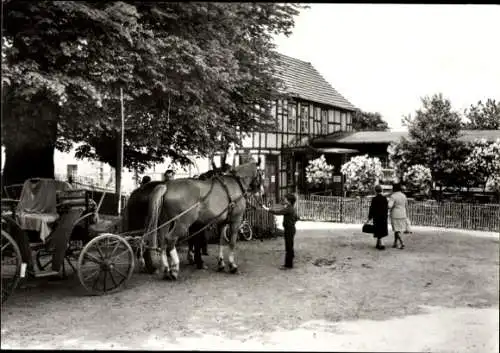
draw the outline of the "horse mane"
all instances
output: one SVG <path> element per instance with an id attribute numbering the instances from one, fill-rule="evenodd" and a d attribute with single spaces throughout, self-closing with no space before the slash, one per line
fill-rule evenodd
<path id="1" fill-rule="evenodd" d="M 241 164 L 237 166 L 233 169 L 232 174 L 242 177 L 252 177 L 254 174 L 259 162 L 254 162 L 256 161 L 252 160 L 244 164 Z"/>

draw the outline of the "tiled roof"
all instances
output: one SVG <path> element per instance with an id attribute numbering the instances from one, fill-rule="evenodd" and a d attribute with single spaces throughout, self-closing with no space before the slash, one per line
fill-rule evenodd
<path id="1" fill-rule="evenodd" d="M 334 89 L 314 67 L 310 63 L 281 54 L 279 54 L 279 64 L 277 76 L 283 80 L 285 84 L 285 91 L 293 97 L 299 98 L 352 111 L 356 109 L 352 104 Z"/>
<path id="2" fill-rule="evenodd" d="M 317 138 L 311 142 L 313 146 L 323 146 L 331 144 L 341 145 L 344 144 L 364 144 L 377 143 L 381 144 L 383 143 L 387 144 L 399 141 L 401 137 L 408 138 L 408 132 L 404 131 L 358 131 L 360 132 L 337 133 L 327 136 Z M 462 130 L 460 140 L 465 141 L 471 141 L 482 138 L 492 141 L 500 138 L 500 130 Z"/>

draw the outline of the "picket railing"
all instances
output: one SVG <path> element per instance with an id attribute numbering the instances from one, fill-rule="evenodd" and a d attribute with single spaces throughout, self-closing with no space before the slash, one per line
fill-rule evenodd
<path id="1" fill-rule="evenodd" d="M 249 222 L 253 229 L 256 238 L 264 238 L 269 237 L 275 234 L 277 230 L 276 218 L 270 213 L 264 210 L 256 199 L 249 198 L 247 202 L 247 207 L 245 213 L 245 219 Z M 259 200 L 268 205 L 271 203 L 267 200 Z"/>
<path id="2" fill-rule="evenodd" d="M 500 231 L 500 204 L 476 204 L 445 202 L 409 200 L 408 205 L 409 217 L 413 225 L 491 231 Z M 297 211 L 302 220 L 348 223 L 361 223 L 367 220 L 371 198 L 347 198 L 330 196 L 302 195 L 298 197 Z"/>

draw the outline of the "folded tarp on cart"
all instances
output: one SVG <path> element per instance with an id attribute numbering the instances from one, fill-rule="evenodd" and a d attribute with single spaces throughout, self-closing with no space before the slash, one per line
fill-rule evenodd
<path id="1" fill-rule="evenodd" d="M 56 208 L 56 195 L 58 191 L 67 191 L 71 189 L 71 185 L 69 183 L 52 179 L 38 178 L 26 180 L 24 184 L 16 211 L 16 218 L 22 230 L 32 230 L 40 232 L 40 237 L 43 242 L 51 232 L 50 224 L 59 218 Z"/>

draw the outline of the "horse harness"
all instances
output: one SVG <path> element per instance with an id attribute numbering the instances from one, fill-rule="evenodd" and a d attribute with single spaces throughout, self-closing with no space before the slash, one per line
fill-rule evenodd
<path id="1" fill-rule="evenodd" d="M 224 223 L 227 224 L 230 217 L 237 201 L 248 196 L 248 191 L 244 187 L 241 181 L 240 177 L 234 174 L 226 174 L 226 176 L 230 176 L 236 180 L 242 192 L 242 195 L 232 201 L 229 190 L 227 186 L 222 179 L 220 175 L 216 175 L 211 178 L 212 181 L 210 190 L 208 192 L 202 199 L 180 214 L 164 223 L 158 227 L 154 230 L 149 232 L 150 233 L 169 224 L 179 218 L 182 214 L 186 213 L 198 205 L 210 195 L 213 189 L 214 185 L 214 181 L 217 180 L 222 186 L 226 192 L 228 199 L 229 204 L 227 208 L 220 213 L 216 218 L 221 215 L 227 210 L 228 211 L 228 215 Z M 192 237 L 204 230 L 209 226 L 211 226 L 214 222 L 212 221 L 196 232 L 190 235 L 187 239 Z M 132 231 L 134 232 L 129 232 L 121 233 L 124 235 L 128 233 L 132 234 L 139 231 Z M 150 247 L 150 249 L 160 250 L 160 248 L 156 248 Z M 143 250 L 141 244 L 141 253 Z M 144 235 L 149 233 L 145 233 L 142 238 L 144 238 Z"/>
<path id="2" fill-rule="evenodd" d="M 235 179 L 242 192 L 242 195 L 237 198 L 233 200 L 230 193 L 228 186 L 224 182 L 221 176 L 222 175 L 215 175 L 212 180 L 215 180 L 219 182 L 225 191 L 228 199 L 228 208 L 227 206 L 228 215 L 226 221 L 231 218 L 232 212 L 235 206 L 237 201 L 238 201 L 242 198 L 247 198 L 248 194 L 248 191 L 246 191 L 239 177 L 233 174 L 229 174 L 225 176 L 229 176 Z"/>

